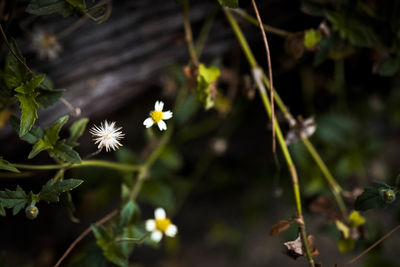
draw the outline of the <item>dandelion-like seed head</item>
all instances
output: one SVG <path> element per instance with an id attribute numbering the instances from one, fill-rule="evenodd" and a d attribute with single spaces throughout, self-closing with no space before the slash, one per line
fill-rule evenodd
<path id="1" fill-rule="evenodd" d="M 157 208 L 155 211 L 155 219 L 150 219 L 146 221 L 146 230 L 150 232 L 151 232 L 151 239 L 155 242 L 159 242 L 162 238 L 163 234 L 167 235 L 165 236 L 173 237 L 177 234 L 178 230 L 176 226 L 177 225 L 172 224 L 171 220 L 168 218 L 166 216 L 165 210 L 162 208 Z"/>
<path id="2" fill-rule="evenodd" d="M 166 130 L 167 126 L 164 120 L 168 120 L 168 119 L 172 118 L 173 114 L 171 111 L 167 111 L 163 112 L 164 103 L 161 101 L 156 101 L 154 111 L 150 112 L 150 116 L 143 122 L 143 125 L 147 128 L 151 127 L 153 124 L 157 124 L 160 130 Z"/>
<path id="3" fill-rule="evenodd" d="M 115 123 L 116 122 L 113 122 L 109 123 L 106 119 L 105 121 L 101 123 L 100 127 L 94 125 L 89 131 L 92 135 L 94 138 L 95 144 L 98 144 L 98 149 L 101 150 L 104 146 L 105 148 L 108 153 L 111 149 L 115 151 L 117 149 L 123 145 L 119 142 L 124 136 L 124 135 L 121 130 L 123 128 L 121 127 L 116 128 Z"/>

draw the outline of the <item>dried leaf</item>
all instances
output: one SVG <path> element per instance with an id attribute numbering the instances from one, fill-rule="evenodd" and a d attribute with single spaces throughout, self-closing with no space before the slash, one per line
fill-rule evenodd
<path id="1" fill-rule="evenodd" d="M 291 222 L 287 220 L 281 220 L 270 228 L 269 234 L 272 236 L 276 236 L 282 232 L 286 230 L 290 227 Z"/>
<path id="2" fill-rule="evenodd" d="M 309 247 L 311 254 L 312 257 L 315 257 L 319 255 L 319 252 L 317 248 L 316 249 L 315 238 L 311 235 L 310 234 L 307 238 L 309 246 Z"/>
<path id="3" fill-rule="evenodd" d="M 287 255 L 296 260 L 298 257 L 303 256 L 303 250 L 301 238 L 300 233 L 299 233 L 298 237 L 293 241 L 289 241 L 284 243 L 287 249 Z"/>

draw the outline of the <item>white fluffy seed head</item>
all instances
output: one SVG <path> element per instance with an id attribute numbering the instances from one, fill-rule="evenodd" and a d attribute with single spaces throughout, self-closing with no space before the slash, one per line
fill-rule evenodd
<path id="1" fill-rule="evenodd" d="M 89 131 L 92 135 L 96 144 L 98 144 L 98 149 L 101 150 L 104 146 L 105 148 L 108 153 L 111 149 L 115 151 L 117 149 L 123 145 L 119 142 L 124 136 L 124 135 L 121 130 L 123 128 L 121 127 L 116 128 L 115 123 L 115 122 L 108 123 L 107 119 L 103 122 L 105 123 L 101 123 L 100 127 L 94 125 Z"/>

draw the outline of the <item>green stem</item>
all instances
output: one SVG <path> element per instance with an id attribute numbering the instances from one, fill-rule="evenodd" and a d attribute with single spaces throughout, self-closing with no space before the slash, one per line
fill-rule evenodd
<path id="1" fill-rule="evenodd" d="M 332 192 L 334 196 L 338 206 L 343 214 L 346 215 L 347 213 L 345 204 L 341 195 L 341 188 L 329 171 L 322 159 L 318 153 L 314 148 L 310 142 L 308 142 L 311 146 L 304 144 L 309 152 L 312 156 L 323 173 L 325 178 L 330 185 L 334 185 L 333 187 L 331 186 Z M 258 64 L 244 36 L 236 22 L 232 16 L 227 15 L 228 21 L 232 21 L 234 25 L 231 25 L 234 31 L 240 33 L 237 36 L 239 42 L 248 60 L 251 67 L 254 68 L 258 67 Z M 286 106 L 274 88 L 274 98 L 279 108 L 282 112 L 291 125 L 295 123 L 295 119 Z M 262 80 L 266 87 L 270 90 L 270 84 L 267 77 L 263 73 Z M 225 14 L 229 13 L 225 9 L 224 9 Z M 307 140 L 307 138 L 302 138 Z"/>
<path id="2" fill-rule="evenodd" d="M 342 191 L 341 187 L 336 181 L 323 161 L 318 153 L 315 149 L 311 142 L 306 137 L 302 137 L 301 139 L 303 144 L 304 144 L 311 155 L 314 159 L 317 164 L 324 175 L 331 188 L 331 190 L 335 198 L 339 208 L 344 216 L 346 219 L 347 217 L 347 210 L 344 202 L 341 195 Z"/>
<path id="3" fill-rule="evenodd" d="M 261 24 L 266 32 L 280 36 L 284 38 L 286 38 L 292 34 L 290 32 L 277 28 L 267 25 L 264 23 Z M 259 24 L 256 18 L 253 17 L 243 10 L 244 9 L 231 9 L 233 12 L 239 15 L 251 23 L 257 26 L 259 26 Z"/>
<path id="4" fill-rule="evenodd" d="M 122 171 L 139 171 L 143 168 L 142 167 L 141 165 L 137 165 L 117 163 L 107 161 L 97 160 L 85 160 L 80 163 L 76 164 L 67 164 L 69 163 L 64 164 L 42 165 L 37 165 L 19 164 L 13 163 L 12 165 L 16 167 L 16 168 L 32 170 L 53 170 L 65 168 L 69 168 L 92 167 L 101 167 L 115 169 Z"/>
<path id="5" fill-rule="evenodd" d="M 228 9 L 224 8 L 223 10 L 249 62 L 252 68 L 254 78 L 256 82 L 265 108 L 271 120 L 274 120 L 276 127 L 276 135 L 280 146 L 283 152 L 284 157 L 291 175 L 296 206 L 297 211 L 299 218 L 299 226 L 302 238 L 302 242 L 305 250 L 306 256 L 310 265 L 310 266 L 314 267 L 314 262 L 310 250 L 309 246 L 303 217 L 302 212 L 300 191 L 299 186 L 297 173 L 284 138 L 279 125 L 275 117 L 272 118 L 272 113 L 270 103 L 264 86 L 262 82 L 262 71 L 259 67 L 243 34 L 236 21 L 229 11 Z"/>
<path id="6" fill-rule="evenodd" d="M 196 52 L 196 49 L 193 41 L 192 32 L 190 24 L 189 11 L 189 0 L 184 0 L 183 3 L 183 16 L 184 22 L 185 38 L 188 44 L 189 53 L 192 61 L 192 64 L 197 67 L 199 64 Z"/>
<path id="7" fill-rule="evenodd" d="M 147 177 L 148 171 L 152 165 L 158 158 L 164 149 L 166 144 L 168 142 L 173 131 L 173 127 L 171 125 L 170 128 L 163 136 L 157 145 L 157 146 L 147 158 L 138 174 L 136 183 L 133 187 L 130 193 L 130 200 L 135 200 L 139 194 L 143 184 Z"/>

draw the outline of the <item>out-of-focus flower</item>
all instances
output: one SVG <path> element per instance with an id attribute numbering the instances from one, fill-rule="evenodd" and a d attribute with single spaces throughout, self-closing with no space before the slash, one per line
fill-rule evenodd
<path id="1" fill-rule="evenodd" d="M 162 238 L 163 234 L 167 235 L 165 236 L 173 237 L 177 234 L 178 230 L 176 225 L 172 224 L 172 222 L 166 216 L 165 210 L 162 208 L 157 208 L 154 213 L 155 215 L 155 219 L 151 219 L 147 220 L 145 224 L 146 228 L 147 231 L 151 232 L 151 234 L 150 238 L 155 242 L 159 242 Z"/>
<path id="2" fill-rule="evenodd" d="M 39 56 L 39 58 L 43 59 L 48 58 L 49 60 L 53 60 L 57 58 L 59 54 L 62 50 L 62 48 L 54 34 L 48 30 L 39 28 L 34 31 L 32 38 L 33 48 L 35 49 Z"/>
<path id="3" fill-rule="evenodd" d="M 105 124 L 101 123 L 100 127 L 94 125 L 89 131 L 92 135 L 94 138 L 95 144 L 99 143 L 98 148 L 100 151 L 104 146 L 105 148 L 108 153 L 111 149 L 115 151 L 117 149 L 123 145 L 118 141 L 123 138 L 124 134 L 121 132 L 122 127 L 115 128 L 115 122 L 108 123 L 106 119 L 103 123 Z"/>
<path id="4" fill-rule="evenodd" d="M 288 144 L 289 145 L 298 141 L 301 137 L 305 137 L 307 138 L 313 135 L 316 130 L 317 126 L 315 122 L 313 117 L 311 117 L 304 120 L 300 118 L 297 122 L 293 123 L 292 121 L 291 124 L 291 128 L 287 134 L 285 140 L 287 145 Z"/>
<path id="5" fill-rule="evenodd" d="M 156 123 L 161 131 L 167 129 L 167 125 L 166 124 L 163 120 L 167 120 L 173 117 L 173 113 L 170 111 L 163 112 L 164 103 L 161 101 L 156 101 L 155 106 L 155 110 L 150 113 L 150 117 L 146 119 L 143 123 L 143 125 L 147 128 L 151 127 L 154 123 Z"/>

